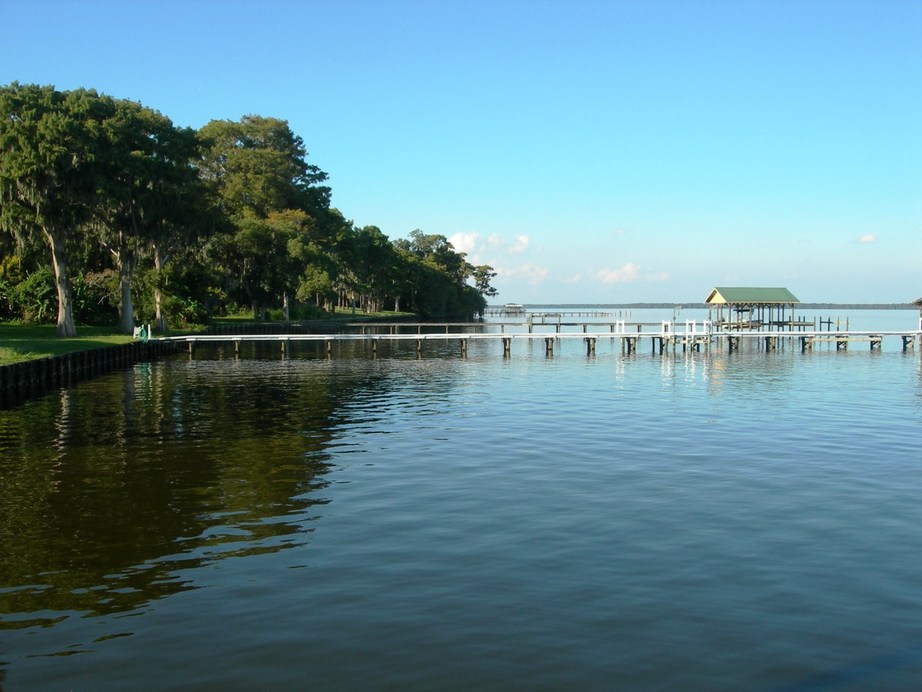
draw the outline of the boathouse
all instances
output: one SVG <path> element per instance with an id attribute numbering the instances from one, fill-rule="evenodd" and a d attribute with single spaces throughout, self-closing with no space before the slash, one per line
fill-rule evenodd
<path id="1" fill-rule="evenodd" d="M 766 328 L 787 329 L 791 331 L 800 324 L 795 321 L 795 306 L 800 302 L 787 288 L 741 287 L 717 287 L 712 290 L 706 299 L 709 309 L 709 319 L 718 329 L 759 330 Z"/>

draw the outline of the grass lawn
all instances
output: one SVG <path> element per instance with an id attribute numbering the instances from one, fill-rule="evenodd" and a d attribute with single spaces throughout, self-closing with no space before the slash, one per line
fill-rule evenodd
<path id="1" fill-rule="evenodd" d="M 134 339 L 130 336 L 116 333 L 114 327 L 77 327 L 77 337 L 65 339 L 56 336 L 56 327 L 52 325 L 38 325 L 4 324 L 0 323 L 0 365 L 4 365 L 24 361 L 107 346 L 128 343 Z"/>
<path id="2" fill-rule="evenodd" d="M 13 363 L 107 346 L 133 342 L 133 337 L 116 333 L 115 327 L 92 327 L 82 326 L 77 328 L 78 337 L 67 339 L 57 337 L 55 325 L 33 325 L 0 323 L 0 366 Z M 327 319 L 375 318 L 413 317 L 413 313 L 397 313 L 393 312 L 369 313 L 357 310 L 353 317 L 351 310 L 339 312 Z M 218 324 L 248 323 L 252 321 L 252 313 L 228 317 L 216 318 L 213 323 Z"/>
<path id="3" fill-rule="evenodd" d="M 357 308 L 354 313 L 351 309 L 340 309 L 335 313 L 319 317 L 314 320 L 303 320 L 307 323 L 314 321 L 326 322 L 336 320 L 348 321 L 354 319 L 415 319 L 417 314 L 410 312 L 396 312 L 392 311 L 372 312 L 367 312 Z M 221 325 L 247 323 L 254 323 L 252 310 L 241 313 L 211 318 L 212 324 Z M 281 317 L 277 319 L 272 321 L 281 321 Z"/>

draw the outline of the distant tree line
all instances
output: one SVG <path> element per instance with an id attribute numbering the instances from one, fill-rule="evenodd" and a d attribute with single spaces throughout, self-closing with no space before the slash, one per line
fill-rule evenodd
<path id="1" fill-rule="evenodd" d="M 490 283 L 496 274 L 489 265 L 474 266 L 443 236 L 415 230 L 406 239 L 390 240 L 375 226 L 357 226 L 332 207 L 326 172 L 308 162 L 305 145 L 284 120 L 250 114 L 237 121 L 213 120 L 198 130 L 177 127 L 166 116 L 141 104 L 82 89 L 70 91 L 15 83 L 0 88 L 0 232 L 0 308 L 0 319 L 56 323 L 59 336 L 75 336 L 77 324 L 117 324 L 120 332 L 131 333 L 136 320 L 165 327 L 207 323 L 211 317 L 248 310 L 257 318 L 269 313 L 290 319 L 303 319 L 353 307 L 372 312 L 389 310 L 414 312 L 424 318 L 467 318 L 483 312 L 487 298 L 497 294 Z"/>

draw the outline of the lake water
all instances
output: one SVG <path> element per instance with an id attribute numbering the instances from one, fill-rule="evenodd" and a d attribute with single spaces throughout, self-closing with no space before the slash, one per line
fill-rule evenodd
<path id="1" fill-rule="evenodd" d="M 547 358 L 543 343 L 516 342 L 507 360 L 498 342 L 474 341 L 462 360 L 454 344 L 429 343 L 419 359 L 412 343 L 382 347 L 375 360 L 357 345 L 326 358 L 319 344 L 299 344 L 285 360 L 273 349 L 255 349 L 236 360 L 223 349 L 207 349 L 101 377 L 0 413 L 0 688 L 7 690 L 238 689 L 917 689 L 922 676 L 922 370 L 918 351 L 902 353 L 898 340 L 873 353 L 868 348 L 726 352 L 622 355 L 617 344 L 602 339 L 593 358 L 578 341 L 565 341 Z M 918 314 L 901 311 L 890 318 L 913 330 Z"/>

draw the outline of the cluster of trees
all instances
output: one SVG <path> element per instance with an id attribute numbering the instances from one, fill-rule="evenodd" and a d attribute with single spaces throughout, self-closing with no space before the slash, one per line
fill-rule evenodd
<path id="1" fill-rule="evenodd" d="M 75 336 L 77 322 L 99 324 L 116 321 L 120 332 L 131 333 L 137 319 L 160 326 L 204 323 L 214 316 L 251 308 L 256 317 L 272 311 L 292 320 L 354 306 L 368 311 L 407 310 L 426 318 L 469 317 L 482 312 L 495 290 L 489 283 L 496 274 L 489 265 L 474 266 L 443 236 L 414 231 L 406 239 L 390 240 L 375 226 L 358 227 L 332 207 L 326 172 L 308 162 L 304 143 L 283 120 L 249 115 L 237 121 L 213 120 L 198 130 L 177 127 L 163 114 L 135 102 L 118 99 L 86 89 L 59 91 L 50 86 L 13 84 L 0 88 L 0 232 L 0 278 L 0 318 L 51 322 L 56 306 L 58 335 Z"/>

